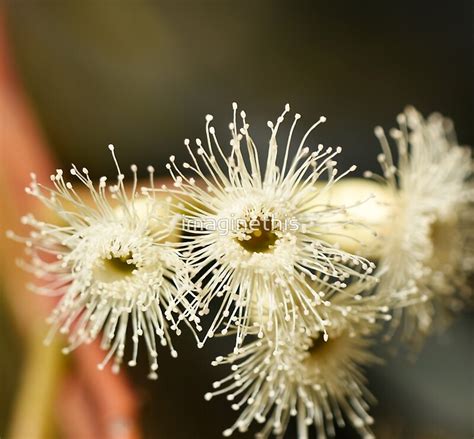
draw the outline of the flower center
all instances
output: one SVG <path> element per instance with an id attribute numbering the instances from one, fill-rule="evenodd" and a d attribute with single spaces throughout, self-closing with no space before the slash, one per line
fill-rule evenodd
<path id="1" fill-rule="evenodd" d="M 330 345 L 332 344 L 332 340 L 324 341 L 324 340 L 322 336 L 318 336 L 320 337 L 313 339 L 311 347 L 308 350 L 308 352 L 312 358 L 317 356 L 324 355 L 325 352 L 330 349 Z"/>
<path id="2" fill-rule="evenodd" d="M 100 264 L 96 269 L 94 274 L 97 280 L 108 283 L 123 279 L 132 275 L 132 273 L 137 267 L 136 265 L 130 262 L 133 258 L 131 251 L 127 255 L 119 256 L 113 256 L 110 258 L 103 258 Z"/>
<path id="3" fill-rule="evenodd" d="M 312 344 L 308 350 L 309 355 L 305 360 L 304 364 L 308 371 L 311 371 L 315 368 L 319 369 L 325 365 L 329 364 L 340 354 L 343 344 L 344 337 L 340 334 L 336 336 L 331 336 L 328 341 L 324 341 L 322 332 L 319 337 L 312 339 Z"/>
<path id="4" fill-rule="evenodd" d="M 257 253 L 265 253 L 270 251 L 273 247 L 278 237 L 273 230 L 272 219 L 255 219 L 248 221 L 245 229 L 243 238 L 239 238 L 237 241 L 246 251 Z"/>

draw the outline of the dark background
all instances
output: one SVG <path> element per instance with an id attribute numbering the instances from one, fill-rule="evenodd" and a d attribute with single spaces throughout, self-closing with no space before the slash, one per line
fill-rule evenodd
<path id="1" fill-rule="evenodd" d="M 461 144 L 473 144 L 473 1 L 440 2 L 426 1 L 357 2 L 289 1 L 188 1 L 98 0 L 94 1 L 8 0 L 7 5 L 9 31 L 14 47 L 16 60 L 26 88 L 51 145 L 61 163 L 85 165 L 96 175 L 113 174 L 113 165 L 105 145 L 115 143 L 122 165 L 151 163 L 162 173 L 169 154 L 184 157 L 183 138 L 203 136 L 204 114 L 215 114 L 215 125 L 225 144 L 233 99 L 246 109 L 256 139 L 264 149 L 268 136 L 267 119 L 275 120 L 287 102 L 304 117 L 301 125 L 307 127 L 322 114 L 329 119 L 312 137 L 314 143 L 343 146 L 342 167 L 358 164 L 360 170 L 377 169 L 376 156 L 380 149 L 372 131 L 375 125 L 394 126 L 396 114 L 410 103 L 426 114 L 436 110 L 453 117 Z M 387 357 L 387 367 L 374 369 L 369 375 L 371 386 L 380 403 L 373 411 L 379 438 L 467 438 L 472 436 L 473 382 L 472 315 L 464 314 L 443 337 L 430 340 L 414 365 L 405 359 Z M 210 358 L 229 349 L 225 340 L 218 340 L 198 352 L 191 338 L 183 335 L 178 345 L 180 358 L 172 361 L 164 349 L 160 356 L 160 381 L 148 382 L 143 369 L 129 372 L 143 397 L 143 421 L 147 437 L 216 439 L 236 415 L 223 397 L 207 404 L 202 397 L 214 379 L 226 373 L 225 367 L 210 368 Z M 285 438 L 295 438 L 294 430 L 290 428 Z M 352 437 L 350 429 L 339 437 Z"/>

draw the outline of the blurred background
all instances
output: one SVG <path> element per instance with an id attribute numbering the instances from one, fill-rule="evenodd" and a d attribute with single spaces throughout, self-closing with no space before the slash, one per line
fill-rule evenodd
<path id="1" fill-rule="evenodd" d="M 378 143 L 373 134 L 373 126 L 394 127 L 396 115 L 409 103 L 425 114 L 438 110 L 454 119 L 460 143 L 473 145 L 473 1 L 441 2 L 260 1 L 30 0 L 8 0 L 1 3 L 3 45 L 1 56 L 0 148 L 2 169 L 11 177 L 1 180 L 2 210 L 18 204 L 12 182 L 26 184 L 36 162 L 27 151 L 18 161 L 15 139 L 23 135 L 39 146 L 35 154 L 52 157 L 60 166 L 87 166 L 94 176 L 115 174 L 106 145 L 115 143 L 121 164 L 152 165 L 165 176 L 164 165 L 170 153 L 184 159 L 183 139 L 203 136 L 204 115 L 214 113 L 216 130 L 225 139 L 234 99 L 246 110 L 255 140 L 265 149 L 268 136 L 267 120 L 277 118 L 286 103 L 303 115 L 302 130 L 324 114 L 329 120 L 313 135 L 313 142 L 342 147 L 341 169 L 357 163 L 360 176 L 364 169 L 377 170 Z M 369 371 L 370 387 L 380 403 L 373 409 L 378 437 L 385 439 L 462 439 L 473 436 L 473 313 L 465 312 L 443 336 L 430 339 L 416 361 L 386 356 L 386 367 Z M 205 402 L 203 396 L 213 381 L 226 373 L 225 367 L 213 368 L 208 364 L 213 356 L 229 350 L 228 340 L 216 340 L 199 351 L 190 335 L 184 333 L 177 342 L 180 357 L 173 361 L 164 348 L 160 355 L 160 379 L 156 382 L 146 380 L 146 366 L 124 371 L 121 384 L 133 405 L 136 438 L 220 438 L 222 430 L 231 424 L 235 416 L 224 398 Z M 33 378 L 52 362 L 54 374 L 71 375 L 70 370 L 80 370 L 81 360 L 58 360 L 50 348 L 34 349 L 42 343 L 39 337 L 24 336 L 26 326 L 17 325 L 18 316 L 3 295 L 0 304 L 0 438 L 15 430 L 20 439 L 47 437 L 107 437 L 96 432 L 82 433 L 81 405 L 70 404 L 73 387 L 58 385 L 58 390 L 46 397 L 34 385 L 25 386 L 25 379 L 45 384 L 44 378 Z M 21 409 L 42 394 L 41 414 L 32 403 L 24 409 L 49 425 L 36 431 L 21 428 L 31 420 Z M 18 271 L 5 271 L 2 291 L 11 294 L 11 285 L 21 285 Z M 40 367 L 30 362 L 31 351 L 41 358 L 45 351 L 52 359 Z M 108 437 L 121 437 L 126 428 L 118 417 Z M 4 267 L 11 258 L 4 246 L 1 254 Z M 356 437 L 350 429 L 338 432 L 338 437 Z M 33 307 L 29 294 L 25 294 L 23 307 Z M 293 426 L 284 438 L 296 438 Z M 90 400 L 85 390 L 77 400 Z M 22 104 L 8 106 L 9 98 Z M 25 205 L 18 205 L 18 213 L 24 213 Z"/>

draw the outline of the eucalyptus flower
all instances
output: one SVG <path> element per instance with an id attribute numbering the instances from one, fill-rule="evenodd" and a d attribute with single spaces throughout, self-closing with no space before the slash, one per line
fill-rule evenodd
<path id="1" fill-rule="evenodd" d="M 378 176 L 369 172 L 368 176 L 381 183 L 392 200 L 390 205 L 391 213 L 386 222 L 386 232 L 380 236 L 378 252 L 381 280 L 378 288 L 384 294 L 392 296 L 395 304 L 393 330 L 399 328 L 406 339 L 414 341 L 446 323 L 453 311 L 460 309 L 470 293 L 468 277 L 474 267 L 474 187 L 471 180 L 473 167 L 470 149 L 458 145 L 452 121 L 436 113 L 425 119 L 411 106 L 396 118 L 400 127 L 389 131 L 397 146 L 398 162 L 396 166 L 388 140 L 382 128 L 377 126 L 375 133 L 380 140 L 383 152 L 379 157 L 384 176 Z"/>
<path id="2" fill-rule="evenodd" d="M 355 166 L 339 175 L 334 158 L 341 152 L 341 148 L 324 147 L 321 143 L 312 151 L 306 144 L 312 131 L 327 119 L 323 116 L 306 131 L 290 158 L 295 128 L 301 115 L 295 114 L 283 147 L 278 146 L 277 135 L 280 127 L 290 109 L 288 104 L 276 123 L 267 122 L 271 132 L 264 164 L 250 134 L 245 112 L 240 112 L 240 124 L 237 115 L 237 104 L 233 103 L 233 120 L 229 126 L 231 134 L 230 152 L 226 153 L 217 138 L 211 115 L 206 115 L 206 142 L 196 139 L 196 148 L 192 148 L 189 139 L 184 140 L 191 160 L 177 167 L 174 155 L 167 166 L 174 180 L 174 188 L 163 187 L 162 190 L 171 191 L 183 206 L 185 232 L 183 254 L 192 268 L 196 287 L 196 298 L 192 304 L 199 316 L 211 312 L 211 302 L 218 298 L 212 322 L 202 343 L 218 331 L 225 335 L 233 325 L 236 329 L 236 350 L 242 343 L 249 330 L 256 331 L 262 338 L 265 332 L 278 328 L 286 332 L 305 332 L 309 334 L 318 327 L 327 336 L 323 309 L 330 305 L 330 296 L 334 290 L 342 291 L 351 283 L 371 284 L 370 275 L 376 266 L 362 257 L 344 251 L 324 239 L 341 224 L 340 214 L 348 206 L 329 206 L 324 202 L 326 192 L 338 181 L 354 170 Z M 261 317 L 249 322 L 249 307 L 251 303 L 258 307 L 257 313 Z M 323 175 L 329 177 L 324 185 L 316 185 Z M 258 297 L 268 292 L 263 302 Z"/>
<path id="3" fill-rule="evenodd" d="M 153 196 L 140 194 L 137 187 L 137 167 L 132 165 L 133 181 L 131 190 L 127 192 L 124 183 L 124 176 L 115 157 L 113 145 L 109 145 L 118 172 L 116 184 L 107 185 L 106 177 L 101 177 L 98 185 L 94 185 L 86 168 L 81 171 L 73 165 L 70 173 L 85 187 L 86 195 L 76 189 L 70 181 L 66 181 L 62 170 L 58 169 L 51 179 L 54 188 L 48 188 L 37 182 L 34 174 L 26 191 L 44 205 L 50 218 L 55 217 L 51 222 L 42 221 L 29 214 L 22 218 L 22 222 L 32 228 L 30 236 L 24 238 L 9 232 L 11 237 L 25 243 L 29 260 L 21 264 L 40 280 L 30 287 L 37 293 L 52 296 L 59 296 L 59 300 L 48 320 L 51 325 L 50 338 L 58 331 L 68 335 L 69 345 L 63 349 L 66 353 L 83 344 L 87 344 L 101 336 L 101 346 L 108 351 L 99 368 L 103 368 L 113 358 L 112 370 L 117 373 L 123 360 L 127 339 L 131 335 L 133 350 L 129 365 L 136 365 L 140 339 L 144 340 L 149 358 L 150 378 L 157 378 L 157 345 L 169 346 L 172 357 L 178 356 L 172 342 L 172 332 L 180 333 L 178 326 L 186 311 L 188 326 L 195 318 L 187 298 L 191 287 L 186 267 L 174 244 L 177 216 L 170 208 L 170 200 Z M 153 186 L 153 167 L 148 167 L 150 181 Z"/>
<path id="4" fill-rule="evenodd" d="M 337 325 L 329 329 L 330 337 L 325 341 L 323 332 L 316 332 L 310 337 L 303 334 L 296 337 L 279 338 L 267 337 L 249 342 L 238 352 L 216 358 L 212 365 L 229 364 L 232 372 L 226 377 L 213 383 L 214 390 L 205 394 L 205 399 L 209 401 L 216 396 L 225 394 L 228 401 L 232 401 L 232 409 L 240 412 L 235 423 L 223 432 L 224 436 L 231 436 L 235 431 L 246 432 L 254 421 L 264 425 L 255 437 L 265 438 L 272 434 L 282 438 L 291 417 L 296 417 L 299 439 L 309 438 L 309 426 L 314 425 L 316 436 L 320 439 L 335 435 L 335 426 L 343 427 L 347 420 L 363 438 L 374 438 L 370 426 L 374 420 L 369 414 L 369 404 L 376 401 L 366 387 L 366 380 L 363 373 L 363 367 L 381 362 L 370 350 L 377 326 Z"/>

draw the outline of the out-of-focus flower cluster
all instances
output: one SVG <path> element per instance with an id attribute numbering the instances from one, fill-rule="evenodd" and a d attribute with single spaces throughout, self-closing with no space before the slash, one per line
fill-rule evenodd
<path id="1" fill-rule="evenodd" d="M 126 356 L 126 343 L 132 344 L 128 365 L 137 364 L 139 346 L 145 347 L 149 360 L 149 378 L 158 378 L 158 345 L 167 346 L 174 357 L 173 338 L 187 328 L 194 334 L 198 348 L 217 335 L 232 337 L 234 349 L 213 360 L 212 365 L 230 365 L 229 374 L 215 383 L 205 399 L 224 394 L 239 417 L 223 435 L 247 431 L 253 421 L 262 425 L 258 436 L 283 435 L 291 417 L 296 417 L 299 437 L 308 438 L 312 424 L 318 438 L 334 435 L 347 421 L 365 438 L 373 437 L 368 405 L 374 400 L 366 386 L 363 368 L 381 362 L 370 350 L 380 333 L 389 339 L 398 334 L 402 341 L 420 346 L 425 336 L 444 326 L 469 298 L 468 277 L 474 268 L 472 160 L 469 149 L 457 145 L 452 122 L 436 113 L 425 119 L 413 108 L 407 108 L 397 119 L 399 127 L 390 131 L 394 149 L 380 127 L 374 129 L 383 149 L 379 157 L 382 175 L 367 172 L 364 181 L 347 177 L 356 167 L 339 172 L 336 161 L 342 147 L 310 146 L 314 130 L 326 120 L 323 116 L 296 140 L 300 115 L 295 114 L 284 137 L 280 132 L 288 117 L 289 104 L 275 122 L 268 122 L 270 137 L 264 155 L 252 139 L 246 115 L 234 102 L 229 147 L 220 144 L 210 115 L 206 116 L 205 139 L 184 140 L 190 161 L 178 165 L 173 155 L 167 164 L 173 184 L 156 186 L 153 167 L 148 168 L 149 182 L 139 188 L 136 166 L 132 165 L 132 184 L 127 186 L 112 145 L 108 145 L 118 170 L 116 180 L 110 184 L 104 176 L 94 184 L 87 169 L 73 166 L 69 173 L 87 190 L 79 190 L 59 169 L 51 178 L 52 189 L 36 181 L 34 174 L 27 192 L 41 201 L 49 213 L 47 221 L 28 214 L 21 221 L 32 227 L 29 237 L 8 233 L 26 246 L 27 258 L 19 264 L 41 280 L 30 286 L 35 293 L 60 297 L 50 320 L 52 337 L 56 331 L 67 335 L 69 342 L 66 352 L 100 337 L 105 353 L 100 369 L 110 362 L 117 373 Z"/>

